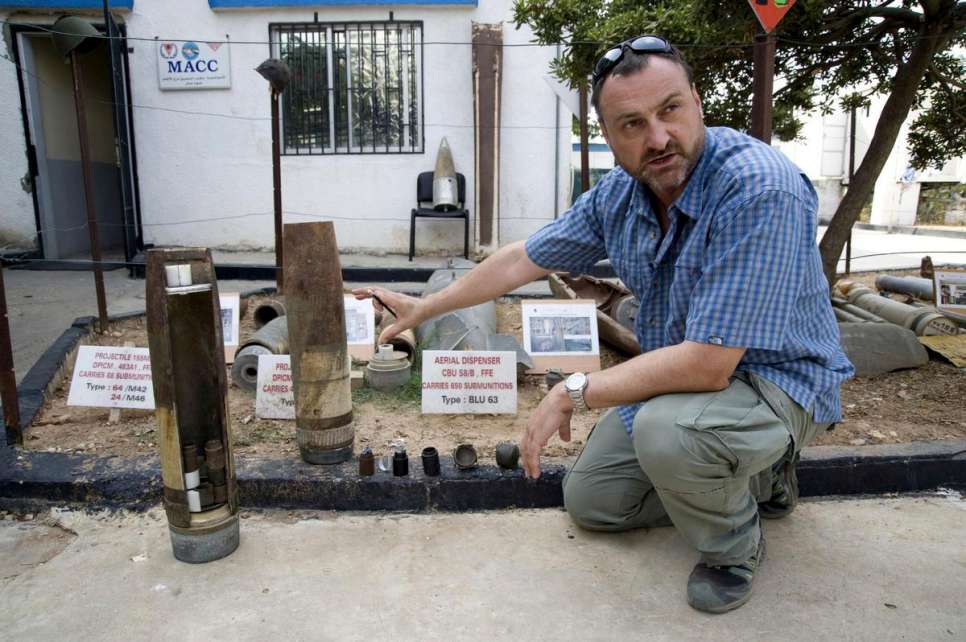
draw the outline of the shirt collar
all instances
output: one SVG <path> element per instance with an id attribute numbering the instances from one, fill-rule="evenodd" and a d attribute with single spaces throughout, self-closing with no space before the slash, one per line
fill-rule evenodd
<path id="1" fill-rule="evenodd" d="M 680 211 L 696 221 L 701 217 L 703 210 L 704 183 L 717 141 L 714 134 L 709 128 L 705 127 L 705 135 L 704 148 L 696 166 L 690 176 L 684 190 L 672 205 Z"/>
<path id="2" fill-rule="evenodd" d="M 684 214 L 695 220 L 701 217 L 703 210 L 703 198 L 704 190 L 703 185 L 717 143 L 715 135 L 711 129 L 705 127 L 705 137 L 704 148 L 696 166 L 690 175 L 684 190 L 672 205 Z M 656 222 L 657 218 L 651 204 L 651 192 L 649 188 L 638 180 L 633 178 L 635 186 L 633 198 L 637 200 L 637 206 L 629 209 L 628 212 L 635 211 L 646 212 L 648 216 Z"/>

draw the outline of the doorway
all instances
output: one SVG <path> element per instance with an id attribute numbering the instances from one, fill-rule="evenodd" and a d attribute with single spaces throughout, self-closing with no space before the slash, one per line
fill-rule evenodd
<path id="1" fill-rule="evenodd" d="M 87 259 L 91 255 L 71 66 L 57 50 L 49 31 L 25 26 L 15 30 L 15 52 L 19 60 L 24 119 L 33 184 L 38 236 L 42 255 L 46 259 Z M 137 206 L 136 181 L 126 83 L 126 48 L 121 41 L 103 40 L 94 51 L 76 56 L 81 68 L 91 164 L 91 178 L 101 251 L 104 259 L 129 260 L 139 251 L 141 234 Z M 112 75 L 111 46 L 124 54 L 120 61 L 121 73 Z"/>

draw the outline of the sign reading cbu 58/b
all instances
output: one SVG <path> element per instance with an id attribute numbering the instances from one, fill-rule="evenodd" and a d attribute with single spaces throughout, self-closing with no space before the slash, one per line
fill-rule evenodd
<path id="1" fill-rule="evenodd" d="M 230 48 L 227 43 L 215 42 L 172 41 L 156 41 L 159 84 L 161 90 L 210 89 L 230 88 Z"/>

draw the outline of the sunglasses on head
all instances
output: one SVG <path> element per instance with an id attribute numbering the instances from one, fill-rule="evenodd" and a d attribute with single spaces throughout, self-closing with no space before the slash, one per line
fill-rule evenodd
<path id="1" fill-rule="evenodd" d="M 613 47 L 604 53 L 598 60 L 593 71 L 592 86 L 596 85 L 600 79 L 607 75 L 622 59 L 627 49 L 640 54 L 646 53 L 655 54 L 669 54 L 673 53 L 670 43 L 663 38 L 651 35 L 641 35 L 627 40 Z"/>

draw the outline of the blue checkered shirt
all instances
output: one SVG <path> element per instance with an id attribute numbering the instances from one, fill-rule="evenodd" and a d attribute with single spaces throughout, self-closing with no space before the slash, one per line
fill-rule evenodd
<path id="1" fill-rule="evenodd" d="M 755 373 L 774 383 L 822 423 L 840 420 L 839 386 L 855 372 L 842 350 L 816 242 L 817 198 L 810 181 L 781 153 L 751 137 L 727 128 L 706 128 L 705 149 L 682 194 L 668 209 L 669 228 L 663 237 L 645 186 L 618 167 L 606 175 L 566 213 L 531 236 L 526 243 L 527 257 L 545 269 L 587 272 L 599 261 L 609 257 L 616 273 L 641 303 L 634 330 L 644 352 L 686 340 L 747 349 L 736 370 Z M 629 432 L 640 403 L 620 407 L 619 412 Z"/>

